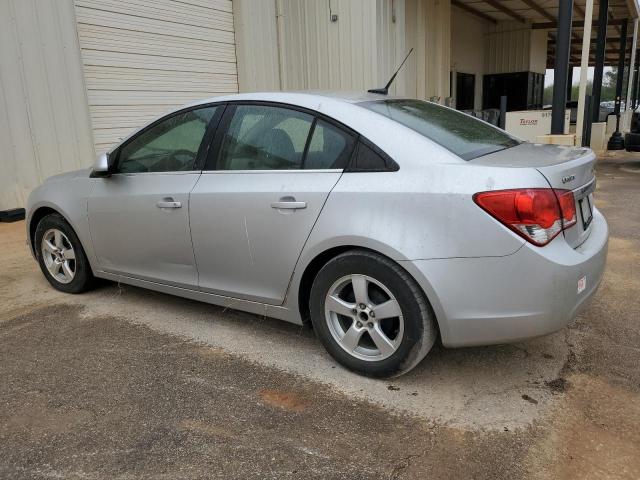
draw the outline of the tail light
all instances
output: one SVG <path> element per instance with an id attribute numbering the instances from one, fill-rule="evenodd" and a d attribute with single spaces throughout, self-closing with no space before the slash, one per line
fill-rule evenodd
<path id="1" fill-rule="evenodd" d="M 533 244 L 539 246 L 545 246 L 562 231 L 570 227 L 576 223 L 576 211 L 574 197 L 572 191 L 547 188 L 531 188 L 529 189 L 519 189 L 482 192 L 475 194 L 473 198 L 476 204 L 500 222 Z"/>

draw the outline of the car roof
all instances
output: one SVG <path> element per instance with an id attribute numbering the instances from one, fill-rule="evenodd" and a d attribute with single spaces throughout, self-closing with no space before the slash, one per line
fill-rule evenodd
<path id="1" fill-rule="evenodd" d="M 355 104 L 371 101 L 406 98 L 372 93 L 360 91 L 275 91 L 271 92 L 263 92 L 245 93 L 213 97 L 197 101 L 187 105 L 192 106 L 216 102 L 237 101 L 262 101 L 284 103 L 306 107 L 310 104 L 318 103 L 322 103 L 327 100 Z"/>

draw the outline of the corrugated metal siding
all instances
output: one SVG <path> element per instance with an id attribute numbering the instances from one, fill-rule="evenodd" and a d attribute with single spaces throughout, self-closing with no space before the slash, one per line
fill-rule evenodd
<path id="1" fill-rule="evenodd" d="M 376 83 L 377 71 L 376 12 L 375 3 L 370 0 L 336 0 L 321 2 L 314 0 L 277 0 L 276 7 L 280 22 L 279 35 L 282 88 L 286 90 L 294 89 L 362 89 L 369 88 Z M 338 21 L 334 22 L 330 20 L 331 13 L 338 15 Z"/>
<path id="2" fill-rule="evenodd" d="M 384 85 L 410 47 L 415 47 L 414 53 L 392 86 L 392 93 L 405 94 L 427 98 L 436 95 L 443 98 L 449 95 L 450 4 L 447 0 L 234 0 L 240 91 L 251 91 L 282 89 L 321 89 L 362 90 Z M 337 14 L 337 22 L 331 22 L 331 14 Z"/>
<path id="3" fill-rule="evenodd" d="M 259 1 L 251 0 L 233 0 L 233 6 L 239 89 L 242 92 L 269 91 L 281 89 L 279 66 L 278 37 L 275 0 L 263 0 Z"/>
<path id="4" fill-rule="evenodd" d="M 405 0 L 377 0 L 376 4 L 377 12 L 377 49 L 378 53 L 377 60 L 377 81 L 376 86 L 384 86 L 406 55 L 410 47 L 406 45 L 405 22 Z M 396 78 L 390 89 L 390 94 L 401 95 L 406 95 L 407 70 L 405 65 Z"/>
<path id="5" fill-rule="evenodd" d="M 517 22 L 511 22 L 509 21 L 490 26 L 486 39 L 485 46 L 485 74 L 491 74 L 529 71 L 530 66 L 531 34 L 532 30 L 527 26 Z"/>
<path id="6" fill-rule="evenodd" d="M 530 60 L 529 71 L 543 74 L 546 72 L 547 60 L 547 46 L 548 38 L 547 31 L 543 30 L 531 30 L 530 43 Z"/>
<path id="7" fill-rule="evenodd" d="M 238 92 L 238 87 L 232 5 L 230 0 L 75 0 L 77 27 L 81 48 L 96 151 L 107 150 L 122 138 L 164 112 L 188 102 L 207 97 Z"/>
<path id="8" fill-rule="evenodd" d="M 485 20 L 453 7 L 451 17 L 451 73 L 458 72 L 475 75 L 474 109 L 482 109 L 482 95 L 485 51 L 484 44 L 487 30 L 490 24 Z M 455 94 L 455 88 L 452 84 L 452 94 Z"/>
<path id="9" fill-rule="evenodd" d="M 450 2 L 438 0 L 406 0 L 405 5 L 406 31 L 406 48 L 414 47 L 415 51 L 407 65 L 407 94 L 422 99 L 429 99 L 435 96 L 442 102 L 450 95 L 450 23 L 451 7 Z"/>
<path id="10" fill-rule="evenodd" d="M 47 177 L 58 173 L 91 165 L 95 157 L 82 74 L 82 66 L 76 34 L 73 4 L 71 0 L 2 0 L 0 4 L 0 153 L 0 210 L 24 206 L 29 192 Z"/>

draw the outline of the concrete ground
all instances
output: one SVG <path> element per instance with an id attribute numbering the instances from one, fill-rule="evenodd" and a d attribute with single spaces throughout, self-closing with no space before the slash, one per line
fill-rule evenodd
<path id="1" fill-rule="evenodd" d="M 310 331 L 273 320 L 116 284 L 107 284 L 90 293 L 71 297 L 50 288 L 24 246 L 24 222 L 0 225 L 0 478 L 279 478 L 331 479 L 388 478 L 535 478 L 640 478 L 640 156 L 624 154 L 605 156 L 599 161 L 596 203 L 610 222 L 611 235 L 607 273 L 591 307 L 567 328 L 553 335 L 515 345 L 450 350 L 438 347 L 409 375 L 390 381 L 369 380 L 347 372 L 330 359 Z"/>

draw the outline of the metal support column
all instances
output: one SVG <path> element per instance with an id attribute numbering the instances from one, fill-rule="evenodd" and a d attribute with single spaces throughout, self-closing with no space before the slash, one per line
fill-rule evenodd
<path id="1" fill-rule="evenodd" d="M 558 15 L 558 25 L 556 42 L 556 53 L 554 73 L 554 82 L 552 112 L 551 127 L 551 134 L 564 134 L 568 74 L 571 32 L 571 28 L 573 4 L 573 0 L 559 0 Z"/>
<path id="2" fill-rule="evenodd" d="M 593 0 L 586 0 L 586 4 L 584 8 L 584 23 L 580 70 L 580 80 L 578 96 L 578 108 L 576 122 L 576 145 L 581 146 L 590 146 L 590 137 L 592 117 L 591 110 L 591 96 L 587 94 L 587 82 L 589 63 L 589 58 L 591 39 L 591 32 L 593 9 Z"/>
<path id="3" fill-rule="evenodd" d="M 615 108 L 614 113 L 616 117 L 616 130 L 612 135 L 608 142 L 607 147 L 608 150 L 620 150 L 624 149 L 624 139 L 620 131 L 620 111 L 622 90 L 623 86 L 626 50 L 627 32 L 628 22 L 623 22 L 621 30 L 620 39 L 619 62 L 618 60 L 616 87 Z"/>
<path id="4" fill-rule="evenodd" d="M 593 103 L 593 122 L 599 122 L 600 105 L 601 93 L 605 55 L 606 40 L 608 16 L 608 0 L 600 0 L 599 6 L 597 39 L 596 44 L 596 50 L 594 74 L 592 91 Z"/>
<path id="5" fill-rule="evenodd" d="M 632 106 L 633 106 L 634 111 L 638 105 L 639 92 L 640 82 L 639 78 L 640 76 L 640 49 L 636 53 L 636 65 L 635 67 L 636 71 L 634 79 L 633 94 L 632 93 L 633 102 Z"/>
<path id="6" fill-rule="evenodd" d="M 633 36 L 631 52 L 631 57 L 628 69 L 629 73 L 627 79 L 626 99 L 625 104 L 625 110 L 632 108 L 633 103 L 634 85 L 637 78 L 635 70 L 636 70 L 636 50 L 637 46 L 638 24 L 638 20 L 637 18 L 633 20 Z"/>

